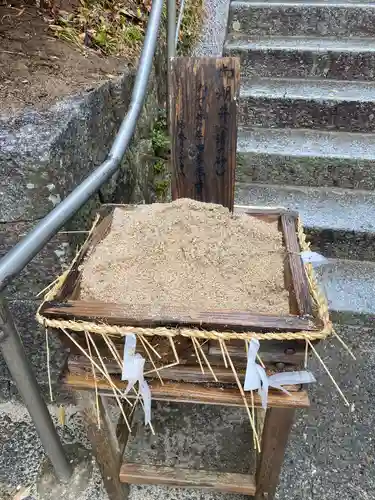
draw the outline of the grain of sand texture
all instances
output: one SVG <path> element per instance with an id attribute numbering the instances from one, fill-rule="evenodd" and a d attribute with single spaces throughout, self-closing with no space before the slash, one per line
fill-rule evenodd
<path id="1" fill-rule="evenodd" d="M 131 211 L 115 208 L 111 230 L 86 259 L 83 268 L 81 287 L 81 299 L 125 304 L 127 313 L 134 311 L 155 315 L 161 312 L 182 311 L 186 314 L 201 311 L 233 310 L 276 315 L 289 314 L 288 292 L 284 288 L 284 269 L 285 252 L 282 246 L 282 237 L 275 223 L 268 223 L 247 215 L 233 215 L 223 206 L 197 202 L 189 199 L 180 199 L 168 204 L 142 205 Z"/>

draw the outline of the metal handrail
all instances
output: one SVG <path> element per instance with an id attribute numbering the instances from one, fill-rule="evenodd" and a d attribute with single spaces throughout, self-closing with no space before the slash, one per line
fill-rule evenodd
<path id="1" fill-rule="evenodd" d="M 2 293 L 9 284 L 38 253 L 74 215 L 101 187 L 117 170 L 133 136 L 138 119 L 142 109 L 152 68 L 153 57 L 156 49 L 157 39 L 162 14 L 163 0 L 153 0 L 147 30 L 128 111 L 120 127 L 106 160 L 45 217 L 13 248 L 0 260 L 0 349 L 19 392 L 31 416 L 46 453 L 50 459 L 59 480 L 68 481 L 72 474 L 72 467 L 66 458 L 63 448 L 45 403 L 42 397 L 36 380 L 25 354 L 21 341 L 5 299 Z M 175 56 L 176 16 L 176 0 L 167 0 L 168 14 L 167 40 L 168 48 L 168 72 L 169 70 L 169 59 Z"/>

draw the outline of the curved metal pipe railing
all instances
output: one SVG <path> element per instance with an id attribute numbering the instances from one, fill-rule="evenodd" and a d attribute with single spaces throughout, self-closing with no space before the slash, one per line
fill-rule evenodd
<path id="1" fill-rule="evenodd" d="M 106 160 L 45 217 L 12 249 L 0 260 L 0 349 L 19 392 L 31 416 L 44 448 L 55 470 L 57 478 L 62 481 L 68 481 L 72 474 L 72 467 L 66 458 L 63 448 L 45 403 L 42 397 L 34 374 L 26 357 L 21 341 L 5 299 L 2 293 L 9 284 L 38 253 L 59 230 L 101 187 L 118 169 L 131 140 L 143 105 L 152 68 L 153 57 L 156 49 L 157 39 L 162 14 L 163 0 L 153 0 L 146 35 L 128 111 L 122 123 Z M 176 0 L 168 0 L 168 69 L 169 59 L 175 55 L 176 13 Z"/>

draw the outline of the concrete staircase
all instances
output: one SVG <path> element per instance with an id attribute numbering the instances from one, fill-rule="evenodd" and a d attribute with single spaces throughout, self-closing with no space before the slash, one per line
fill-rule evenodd
<path id="1" fill-rule="evenodd" d="M 228 30 L 224 53 L 241 58 L 241 87 L 239 108 L 238 161 L 236 203 L 282 205 L 299 211 L 315 248 L 332 260 L 321 278 L 327 292 L 334 319 L 341 322 L 372 326 L 372 317 L 375 313 L 375 124 L 375 4 L 359 0 L 282 0 L 231 1 Z"/>

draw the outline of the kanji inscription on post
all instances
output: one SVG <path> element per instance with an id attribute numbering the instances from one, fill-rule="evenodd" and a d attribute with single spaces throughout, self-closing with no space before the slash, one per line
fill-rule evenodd
<path id="1" fill-rule="evenodd" d="M 216 203 L 224 201 L 227 207 L 233 210 L 235 164 L 236 160 L 236 103 L 239 81 L 239 62 L 237 58 L 176 58 L 171 60 L 171 74 L 172 90 L 170 98 L 171 131 L 172 147 L 172 195 L 174 199 L 178 197 L 189 197 L 201 201 Z"/>

